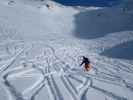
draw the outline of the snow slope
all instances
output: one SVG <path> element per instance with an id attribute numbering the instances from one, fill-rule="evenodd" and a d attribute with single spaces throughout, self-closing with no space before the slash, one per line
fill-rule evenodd
<path id="1" fill-rule="evenodd" d="M 12 1 L 6 0 L 0 0 L 0 100 L 68 100 L 132 100 L 133 96 L 133 27 L 133 16 L 132 9 L 123 10 L 124 5 L 109 8 L 105 7 L 74 7 L 68 6 L 66 7 L 62 5 L 49 0 L 45 1 L 33 0 L 16 0 Z M 81 59 L 82 54 L 90 58 L 93 67 L 90 72 L 84 72 L 82 67 L 79 66 Z M 50 7 L 46 6 L 50 4 Z"/>

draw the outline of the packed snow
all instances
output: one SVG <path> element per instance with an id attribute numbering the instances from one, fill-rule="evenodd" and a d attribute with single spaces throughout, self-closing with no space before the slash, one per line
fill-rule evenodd
<path id="1" fill-rule="evenodd" d="M 53 1 L 47 0 L 0 0 L 0 100 L 69 100 L 132 100 L 133 96 L 133 6 L 132 8 L 133 3 L 132 0 L 124 0 L 121 4 L 110 7 L 95 7 L 65 6 Z M 79 66 L 82 61 L 82 56 L 86 56 L 91 60 L 92 68 L 89 72 L 85 72 L 83 66 Z"/>

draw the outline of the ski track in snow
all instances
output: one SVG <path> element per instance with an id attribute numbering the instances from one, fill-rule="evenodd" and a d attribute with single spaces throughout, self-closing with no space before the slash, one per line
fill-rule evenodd
<path id="1" fill-rule="evenodd" d="M 103 83 L 107 84 L 110 86 L 117 86 L 121 89 L 124 88 L 132 94 L 133 90 L 132 83 L 128 83 L 123 77 L 121 77 L 119 73 L 122 72 L 129 73 L 132 77 L 133 73 L 132 75 L 133 68 L 132 67 L 128 67 L 126 62 L 117 62 L 119 65 L 118 70 L 113 63 L 109 64 L 108 61 L 103 61 L 101 60 L 96 62 L 94 66 L 94 73 L 86 73 L 81 70 L 83 69 L 74 69 L 64 61 L 58 57 L 58 55 L 56 51 L 52 46 L 43 44 L 44 46 L 43 51 L 42 51 L 45 55 L 41 56 L 44 61 L 40 61 L 36 60 L 41 58 L 36 57 L 33 59 L 26 59 L 25 62 L 18 64 L 22 67 L 13 67 L 17 59 L 20 59 L 28 55 L 33 50 L 36 43 L 28 43 L 28 46 L 31 45 L 28 49 L 26 45 L 22 48 L 21 49 L 14 51 L 17 52 L 6 60 L 1 60 L 0 64 L 3 66 L 0 69 L 1 78 L 4 85 L 9 92 L 13 99 L 10 100 L 38 100 L 36 97 L 38 96 L 41 90 L 45 87 L 46 87 L 49 94 L 50 100 L 67 100 L 64 96 L 62 91 L 63 91 L 67 91 L 68 95 L 70 95 L 71 100 L 87 100 L 86 96 L 89 89 L 93 89 L 97 91 L 100 91 L 100 93 L 106 95 L 106 97 L 110 97 L 114 100 L 131 100 L 126 94 L 123 96 L 103 87 L 99 85 L 96 86 L 95 81 L 97 81 L 102 84 Z M 25 88 L 24 91 L 18 91 L 18 89 L 15 84 L 9 81 L 12 80 L 16 78 L 16 76 L 20 77 L 18 76 L 24 77 L 26 72 L 30 72 L 33 70 L 32 69 L 36 70 L 40 75 L 37 81 L 29 87 Z M 75 83 L 70 80 L 72 80 L 76 81 L 79 85 L 75 85 L 73 84 Z M 57 79 L 61 81 L 60 82 L 64 85 L 59 85 Z M 25 70 L 27 67 L 32 70 Z M 29 76 L 29 77 L 33 77 L 34 73 Z M 62 86 L 66 90 L 62 90 Z M 97 67 L 95 66 L 100 66 L 102 67 Z M 74 59 L 72 55 L 71 57 Z M 17 43 L 19 43 L 18 40 Z"/>
<path id="2" fill-rule="evenodd" d="M 45 32 L 41 31 L 41 36 L 37 34 L 33 34 L 33 41 L 36 36 L 44 37 L 49 39 L 38 40 L 38 39 L 33 42 L 32 39 L 27 41 L 28 37 L 26 40 L 22 40 L 27 36 L 27 32 L 31 31 L 26 31 L 21 33 L 17 28 L 18 25 L 14 26 L 8 22 L 9 18 L 3 15 L 0 16 L 0 23 L 1 21 L 0 28 L 0 87 L 2 83 L 7 99 L 4 100 L 54 100 L 91 100 L 106 100 L 132 100 L 133 96 L 133 62 L 129 63 L 125 60 L 113 59 L 107 57 L 103 57 L 102 55 L 96 53 L 97 48 L 104 49 L 133 40 L 133 34 L 129 32 L 118 33 L 118 34 L 114 33 L 101 37 L 102 38 L 91 39 L 87 41 L 81 41 L 81 44 L 77 45 L 81 40 L 76 39 L 71 36 L 69 36 L 73 38 L 71 39 L 65 40 L 66 37 L 61 35 L 64 31 L 69 32 L 66 28 L 70 28 L 67 26 L 71 23 L 64 24 L 69 20 L 67 19 L 63 24 L 59 23 L 54 23 L 54 26 L 52 21 L 58 19 L 64 20 L 68 15 L 67 14 L 63 17 L 59 17 L 65 9 L 65 7 L 59 8 L 58 5 L 54 12 L 52 7 L 53 12 L 47 11 L 48 9 L 43 5 L 38 4 L 38 7 L 33 9 L 36 11 L 43 11 L 44 15 L 48 15 L 50 17 L 57 13 L 58 16 L 54 18 L 49 20 L 48 23 L 51 22 L 47 30 L 52 32 L 59 31 L 60 33 L 60 27 L 58 27 L 51 31 L 51 27 L 55 27 L 56 24 L 63 27 L 61 34 L 59 33 L 57 37 L 53 37 L 53 34 L 46 33 L 46 37 Z M 79 65 L 79 60 L 78 58 L 81 53 L 85 54 L 89 51 L 90 55 L 86 55 L 91 58 L 93 67 L 89 73 L 83 71 L 83 69 Z M 88 45 L 87 51 L 82 51 L 79 45 Z M 15 5 L 17 6 L 16 2 L 10 1 L 7 5 L 7 0 L 5 6 L 11 6 Z M 33 22 L 32 15 L 26 17 L 30 18 L 24 21 L 29 23 Z M 33 13 L 32 11 L 33 15 L 38 15 L 34 18 L 44 18 L 39 16 L 40 13 Z M 22 7 L 28 7 L 28 5 L 24 6 L 20 5 L 20 8 L 15 10 L 17 12 Z M 23 14 L 27 8 L 24 8 L 24 12 L 17 13 L 23 16 Z M 95 99 L 98 93 L 102 98 Z M 74 12 L 69 13 L 78 13 L 78 10 L 74 10 Z M 27 9 L 33 10 L 31 6 Z M 103 50 L 98 49 L 98 53 Z M 24 28 L 27 27 L 24 22 Z M 38 28 L 32 31 L 38 31 Z M 70 11 L 72 8 L 67 7 Z M 22 39 L 21 36 L 25 34 L 25 35 Z M 14 15 L 13 19 L 17 17 Z M 62 34 L 69 37 L 68 35 L 64 34 Z M 37 25 L 41 25 L 39 22 Z M 41 27 L 44 29 L 45 31 L 45 27 Z M 113 40 L 116 43 L 112 43 Z M 36 26 L 36 21 L 34 25 Z M 19 33 L 21 34 L 19 38 L 19 34 Z M 74 42 L 73 45 L 71 42 Z M 23 2 L 27 2 L 26 0 Z M 29 26 L 30 24 L 26 24 Z M 122 41 L 118 41 L 122 39 Z M 68 41 L 70 40 L 70 45 L 69 42 Z M 43 93 L 43 95 L 39 94 Z"/>

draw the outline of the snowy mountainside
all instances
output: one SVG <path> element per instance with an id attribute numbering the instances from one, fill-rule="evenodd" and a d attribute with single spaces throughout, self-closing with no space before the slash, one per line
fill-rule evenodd
<path id="1" fill-rule="evenodd" d="M 75 7 L 67 6 L 67 7 L 49 0 L 44 1 L 36 0 L 0 0 L 0 69 L 0 100 L 44 100 L 44 98 L 47 100 L 93 100 L 132 100 L 133 96 L 133 27 L 133 14 L 120 8 L 124 6 L 123 5 L 107 8 L 109 7 Z M 85 55 L 90 58 L 93 68 L 88 72 L 84 72 L 84 68 L 78 65 L 81 63 L 81 56 Z"/>
<path id="2" fill-rule="evenodd" d="M 4 2 L 5 5 L 1 5 L 0 8 L 1 6 L 2 21 L 6 21 L 1 23 L 4 24 L 9 24 L 10 27 L 14 28 L 14 30 L 21 31 L 21 32 L 16 33 L 18 37 L 22 34 L 23 36 L 28 37 L 28 35 L 32 34 L 33 38 L 35 37 L 36 38 L 37 36 L 38 38 L 42 37 L 45 37 L 45 35 L 54 34 L 61 33 L 59 34 L 66 33 L 71 33 L 71 30 L 73 30 L 72 20 L 73 20 L 71 13 L 70 15 L 63 13 L 63 11 L 59 11 L 60 9 L 57 7 L 56 7 L 58 11 L 60 12 L 57 12 L 55 8 L 54 12 L 42 5 L 39 9 L 38 7 L 38 9 L 34 7 L 26 5 L 24 5 L 20 2 L 15 2 L 14 6 L 8 5 L 8 4 Z M 23 29 L 26 27 L 27 27 L 27 29 Z M 17 23 L 13 22 L 16 21 Z M 38 33 L 39 34 L 39 37 L 38 37 Z M 16 16 L 20 15 L 19 16 L 19 17 Z M 69 28 L 67 27 L 68 25 L 69 27 Z M 4 13 L 3 11 L 4 8 Z M 10 13 L 5 13 L 8 12 Z M 8 17 L 5 17 L 6 16 Z M 9 17 L 11 18 L 8 18 Z"/>

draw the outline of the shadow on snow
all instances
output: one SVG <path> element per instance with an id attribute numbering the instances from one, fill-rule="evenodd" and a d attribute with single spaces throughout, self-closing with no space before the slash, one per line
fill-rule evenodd
<path id="1" fill-rule="evenodd" d="M 115 46 L 109 49 L 106 49 L 103 53 L 102 51 L 101 55 L 113 58 L 117 58 L 124 59 L 133 60 L 133 41 L 128 41 L 130 42 L 126 42 L 122 44 Z"/>
<path id="2" fill-rule="evenodd" d="M 125 13 L 126 12 L 122 12 L 122 10 L 113 8 L 102 8 L 104 9 L 100 9 L 88 11 L 82 12 L 75 15 L 75 27 L 74 34 L 75 32 L 74 36 L 75 36 L 82 39 L 92 39 L 105 36 L 106 35 L 110 33 L 125 31 L 133 30 L 133 15 Z"/>

